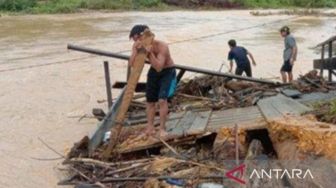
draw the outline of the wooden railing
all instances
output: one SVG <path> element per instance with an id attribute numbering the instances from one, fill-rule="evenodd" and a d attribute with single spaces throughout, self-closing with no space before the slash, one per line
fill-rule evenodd
<path id="1" fill-rule="evenodd" d="M 333 75 L 336 76 L 336 72 L 334 71 L 336 68 L 336 57 L 333 57 L 333 42 L 336 41 L 336 36 L 333 36 L 327 40 L 317 45 L 317 47 L 321 47 L 321 59 L 318 59 L 314 60 L 314 68 L 320 70 L 320 75 L 323 76 L 323 72 L 324 70 L 328 70 L 328 80 L 331 81 L 332 81 L 332 77 Z M 326 59 L 326 50 L 328 53 L 328 57 Z"/>

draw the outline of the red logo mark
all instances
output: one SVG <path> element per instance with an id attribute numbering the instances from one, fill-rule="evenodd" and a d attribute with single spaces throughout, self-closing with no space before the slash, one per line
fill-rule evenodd
<path id="1" fill-rule="evenodd" d="M 246 182 L 242 179 L 244 174 L 244 172 L 246 165 L 244 164 L 241 165 L 229 171 L 225 174 L 228 178 L 232 179 L 237 182 L 241 184 L 246 184 Z M 237 172 L 238 172 L 238 176 L 233 175 Z"/>

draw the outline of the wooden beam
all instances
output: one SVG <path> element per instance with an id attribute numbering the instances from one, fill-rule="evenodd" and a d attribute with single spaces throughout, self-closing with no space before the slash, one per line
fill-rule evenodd
<path id="1" fill-rule="evenodd" d="M 323 63 L 324 62 L 325 54 L 325 45 L 322 45 L 321 55 L 321 59 Z M 320 71 L 320 76 L 323 77 L 323 69 L 321 66 Z"/>
<path id="2" fill-rule="evenodd" d="M 179 83 L 185 73 L 185 70 L 180 70 L 177 76 L 177 83 Z"/>
<path id="3" fill-rule="evenodd" d="M 175 68 L 178 69 L 196 73 L 200 73 L 210 75 L 224 77 L 236 79 L 241 80 L 245 80 L 247 81 L 260 83 L 274 85 L 281 85 L 281 83 L 277 82 L 275 82 L 263 79 L 254 78 L 236 75 L 227 73 L 223 73 L 221 72 L 198 68 L 182 65 L 175 64 Z M 106 56 L 119 59 L 128 60 L 130 56 L 121 54 L 115 53 L 99 50 L 83 47 L 76 46 L 74 45 L 68 44 L 68 49 L 88 53 L 99 55 Z"/>
<path id="4" fill-rule="evenodd" d="M 104 61 L 104 68 L 105 78 L 106 90 L 107 94 L 108 108 L 109 110 L 112 106 L 112 98 L 111 85 L 110 78 L 109 65 L 108 61 Z"/>
<path id="5" fill-rule="evenodd" d="M 314 60 L 313 65 L 314 69 L 319 69 L 323 68 L 325 70 L 336 69 L 336 57 L 332 58 L 328 58 L 323 60 L 322 59 L 318 59 Z"/>
<path id="6" fill-rule="evenodd" d="M 335 41 L 336 40 L 336 36 L 334 36 L 321 43 L 316 46 L 317 47 L 318 47 L 329 44 L 331 42 Z"/>
<path id="7" fill-rule="evenodd" d="M 107 114 L 101 122 L 99 122 L 98 127 L 98 128 L 90 138 L 88 149 L 89 149 L 89 153 L 90 155 L 93 154 L 94 150 L 100 145 L 106 132 L 109 131 L 114 124 L 115 120 L 116 114 L 119 108 L 121 103 L 121 99 L 122 99 L 124 94 L 125 88 L 124 88 L 121 93 L 115 101 Z"/>
<path id="8" fill-rule="evenodd" d="M 125 117 L 134 95 L 135 89 L 140 77 L 145 64 L 145 61 L 147 57 L 148 53 L 146 50 L 147 48 L 151 47 L 152 43 L 154 39 L 154 34 L 149 31 L 150 30 L 145 30 L 140 39 L 142 47 L 138 50 L 137 54 L 135 57 L 134 63 L 129 77 L 121 103 L 116 115 L 115 120 L 115 124 L 116 124 L 111 131 L 111 135 L 109 144 L 103 155 L 105 157 L 103 158 L 108 158 L 111 154 L 114 147 L 117 143 L 119 138 L 119 135 L 123 126 L 123 124 Z"/>
<path id="9" fill-rule="evenodd" d="M 328 52 L 329 59 L 329 63 L 332 63 L 332 53 L 333 45 L 332 47 L 333 41 L 329 41 L 329 54 Z M 333 69 L 329 69 L 329 78 L 328 78 L 331 83 L 332 80 L 332 74 L 331 70 Z"/>
<path id="10" fill-rule="evenodd" d="M 136 85 L 135 92 L 145 92 L 146 88 L 146 83 L 142 82 L 140 82 Z M 127 84 L 127 82 L 118 81 L 114 83 L 112 87 L 112 88 L 116 89 L 120 89 L 124 88 Z"/>

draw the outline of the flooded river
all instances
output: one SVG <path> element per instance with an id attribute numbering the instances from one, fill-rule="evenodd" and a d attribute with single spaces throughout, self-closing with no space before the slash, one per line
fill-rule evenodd
<path id="1" fill-rule="evenodd" d="M 257 64 L 253 69 L 255 77 L 274 78 L 278 77 L 282 61 L 283 40 L 280 36 L 278 31 L 281 26 L 286 25 L 290 26 L 298 41 L 299 54 L 294 70 L 295 75 L 303 74 L 312 68 L 312 60 L 321 56 L 312 48 L 320 42 L 335 34 L 336 18 L 332 17 L 317 17 L 273 16 L 259 17 L 251 16 L 248 11 L 202 11 L 198 12 L 179 11 L 175 12 L 145 13 L 141 12 L 105 13 L 87 13 L 67 15 L 5 16 L 0 17 L 0 115 L 0 187 L 32 188 L 37 187 L 55 187 L 60 177 L 61 160 L 49 160 L 59 156 L 45 146 L 40 140 L 42 140 L 59 152 L 66 153 L 73 143 L 96 128 L 96 121 L 92 119 L 85 119 L 78 121 L 79 117 L 90 113 L 92 108 L 97 107 L 106 109 L 106 104 L 98 104 L 97 100 L 105 99 L 105 88 L 102 61 L 106 60 L 110 61 L 112 81 L 125 79 L 126 65 L 124 61 L 90 55 L 72 51 L 67 51 L 66 47 L 68 43 L 115 52 L 124 51 L 130 49 L 131 43 L 128 39 L 128 33 L 133 24 L 142 23 L 150 26 L 157 38 L 172 43 L 170 46 L 172 55 L 176 63 L 214 70 L 218 70 L 222 63 L 226 62 L 228 50 L 227 41 L 232 38 L 237 40 L 238 45 L 243 45 L 254 54 Z M 215 36 L 186 42 L 178 42 L 185 40 L 210 35 Z M 261 25 L 265 23 L 273 23 L 266 25 Z M 47 66 L 40 65 L 52 64 Z"/>

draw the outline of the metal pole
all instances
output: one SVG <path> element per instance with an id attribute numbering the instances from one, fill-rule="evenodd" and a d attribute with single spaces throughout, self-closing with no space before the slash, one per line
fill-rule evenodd
<path id="1" fill-rule="evenodd" d="M 236 157 L 235 155 L 236 161 L 236 165 L 239 165 L 239 133 L 238 126 L 239 125 L 235 124 L 235 151 Z"/>
<path id="2" fill-rule="evenodd" d="M 323 73 L 324 65 L 325 61 L 324 63 L 325 51 L 325 45 L 322 45 L 321 57 L 322 61 L 322 65 L 320 71 L 320 76 L 323 77 Z"/>
<path id="3" fill-rule="evenodd" d="M 107 94 L 108 108 L 110 109 L 112 106 L 112 98 L 111 85 L 110 78 L 109 65 L 108 61 L 104 61 L 104 70 L 105 74 L 106 90 Z"/>
<path id="4" fill-rule="evenodd" d="M 331 66 L 332 60 L 332 49 L 333 48 L 332 43 L 334 42 L 330 41 L 329 44 L 329 63 Z M 330 68 L 329 71 L 329 81 L 332 82 L 332 72 Z"/>
<path id="5" fill-rule="evenodd" d="M 199 68 L 175 64 L 175 68 L 178 69 L 196 73 L 206 74 L 209 75 L 225 77 L 232 78 L 240 80 L 244 80 L 254 82 L 266 84 L 275 85 L 284 85 L 279 83 L 267 80 L 260 79 L 242 76 L 214 71 Z M 121 54 L 109 52 L 101 50 L 99 50 L 83 47 L 68 44 L 68 49 L 73 50 L 89 53 L 104 56 L 127 60 L 129 59 L 129 56 Z"/>

